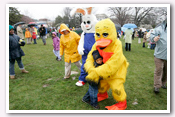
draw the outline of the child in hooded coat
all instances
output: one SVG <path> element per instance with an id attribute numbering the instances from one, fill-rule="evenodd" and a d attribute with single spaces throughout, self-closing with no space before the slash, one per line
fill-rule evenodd
<path id="1" fill-rule="evenodd" d="M 28 28 L 27 27 L 25 33 L 25 37 L 27 40 L 27 44 L 31 44 L 31 40 L 30 42 L 32 36 L 31 36 L 30 32 Z"/>
<path id="2" fill-rule="evenodd" d="M 59 52 L 60 48 L 60 40 L 57 36 L 57 33 L 56 32 L 52 32 L 53 46 L 54 47 L 53 52 L 55 54 L 56 58 L 57 61 L 61 61 L 61 58 L 59 54 L 60 50 Z"/>

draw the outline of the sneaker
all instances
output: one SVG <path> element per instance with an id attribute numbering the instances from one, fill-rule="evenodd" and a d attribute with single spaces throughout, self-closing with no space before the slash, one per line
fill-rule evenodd
<path id="1" fill-rule="evenodd" d="M 10 75 L 10 79 L 15 79 L 15 75 Z"/>
<path id="2" fill-rule="evenodd" d="M 82 86 L 86 83 L 82 81 L 78 81 L 76 84 L 76 86 Z"/>
<path id="3" fill-rule="evenodd" d="M 58 57 L 56 57 L 56 60 L 58 60 Z"/>
<path id="4" fill-rule="evenodd" d="M 61 59 L 57 59 L 57 61 L 61 61 Z"/>
<path id="5" fill-rule="evenodd" d="M 87 104 L 90 104 L 90 101 L 85 101 L 83 98 L 82 101 Z"/>
<path id="6" fill-rule="evenodd" d="M 155 86 L 154 91 L 156 94 L 159 93 L 159 88 L 156 88 Z"/>
<path id="7" fill-rule="evenodd" d="M 96 109 L 100 109 L 100 106 L 99 105 L 95 106 L 91 105 Z"/>
<path id="8" fill-rule="evenodd" d="M 163 84 L 161 88 L 166 89 L 168 88 L 164 85 Z"/>
<path id="9" fill-rule="evenodd" d="M 83 98 L 82 100 L 83 102 L 90 105 L 94 108 L 96 109 L 100 109 L 100 106 L 98 104 L 97 106 L 91 105 L 90 101 L 85 101 Z"/>

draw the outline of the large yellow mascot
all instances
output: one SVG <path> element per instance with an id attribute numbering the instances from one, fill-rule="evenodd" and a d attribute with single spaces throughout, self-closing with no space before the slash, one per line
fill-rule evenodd
<path id="1" fill-rule="evenodd" d="M 114 98 L 118 103 L 115 104 L 111 106 L 106 106 L 105 108 L 109 110 L 124 110 L 127 108 L 126 93 L 124 88 L 125 78 L 126 80 L 127 69 L 129 64 L 123 54 L 121 41 L 117 39 L 117 35 L 115 26 L 113 22 L 109 19 L 105 19 L 98 22 L 95 27 L 95 39 L 96 41 L 88 55 L 88 57 L 84 66 L 87 73 L 89 74 L 86 76 L 86 80 L 92 82 L 99 83 L 98 97 L 98 101 L 101 101 L 108 98 L 107 90 L 110 88 L 112 89 L 112 94 Z M 98 50 L 100 54 L 103 58 L 103 62 L 104 64 L 95 68 L 94 64 L 94 60 L 92 54 L 93 50 Z"/>

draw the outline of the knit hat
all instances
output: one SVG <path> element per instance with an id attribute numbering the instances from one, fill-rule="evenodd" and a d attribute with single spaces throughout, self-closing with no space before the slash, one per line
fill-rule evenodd
<path id="1" fill-rule="evenodd" d="M 9 25 L 9 31 L 12 29 L 14 29 L 13 26 Z"/>
<path id="2" fill-rule="evenodd" d="M 96 60 L 99 58 L 102 58 L 102 55 L 101 57 L 98 51 L 99 50 L 95 50 L 95 52 L 94 50 L 92 54 L 95 61 Z"/>
<path id="3" fill-rule="evenodd" d="M 52 35 L 53 33 L 56 37 L 57 35 L 57 33 L 56 32 L 52 32 Z"/>

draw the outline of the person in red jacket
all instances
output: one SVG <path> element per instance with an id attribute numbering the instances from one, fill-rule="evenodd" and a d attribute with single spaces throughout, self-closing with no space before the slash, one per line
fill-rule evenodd
<path id="1" fill-rule="evenodd" d="M 34 40 L 34 44 L 37 44 L 36 39 L 36 32 L 34 30 L 32 34 L 32 39 Z M 33 28 L 34 28 L 34 27 L 33 26 Z"/>

